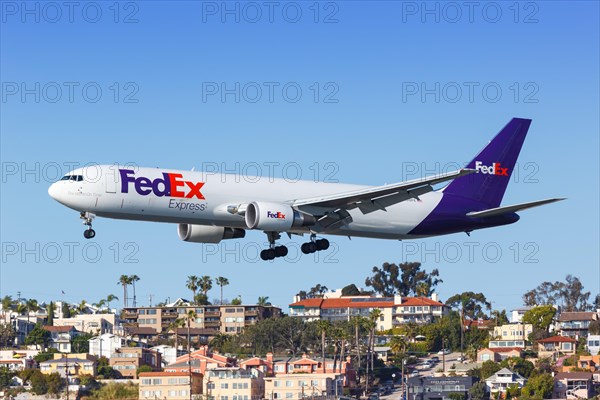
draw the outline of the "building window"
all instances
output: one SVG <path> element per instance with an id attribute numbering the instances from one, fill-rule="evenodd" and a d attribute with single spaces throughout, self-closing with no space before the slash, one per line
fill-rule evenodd
<path id="1" fill-rule="evenodd" d="M 222 388 L 220 389 L 228 389 L 228 383 L 221 383 L 220 387 Z"/>
<path id="2" fill-rule="evenodd" d="M 274 387 L 280 387 L 281 385 L 281 381 L 275 380 L 274 381 Z"/>
<path id="3" fill-rule="evenodd" d="M 286 381 L 286 387 L 292 387 L 293 385 L 293 381 L 287 380 Z"/>

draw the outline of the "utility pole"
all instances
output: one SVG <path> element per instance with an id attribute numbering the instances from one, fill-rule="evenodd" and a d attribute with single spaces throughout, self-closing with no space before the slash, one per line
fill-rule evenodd
<path id="1" fill-rule="evenodd" d="M 153 294 L 149 294 L 148 296 L 149 300 L 149 306 L 152 307 Z"/>
<path id="2" fill-rule="evenodd" d="M 68 356 L 65 352 L 64 354 L 65 360 L 65 368 L 66 386 L 66 396 L 67 400 L 69 400 L 69 380 L 68 375 L 69 377 L 68 360 Z"/>

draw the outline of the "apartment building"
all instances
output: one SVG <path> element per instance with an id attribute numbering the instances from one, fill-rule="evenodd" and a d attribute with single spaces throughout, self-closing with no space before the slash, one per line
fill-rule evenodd
<path id="1" fill-rule="evenodd" d="M 157 371 L 162 368 L 161 361 L 161 354 L 151 349 L 136 347 L 122 347 L 116 350 L 110 357 L 109 364 L 115 371 L 119 372 L 122 377 L 135 379 L 137 376 L 137 369 L 144 365 L 150 366 L 153 370 Z"/>
<path id="2" fill-rule="evenodd" d="M 196 372 L 205 375 L 207 370 L 218 368 L 234 367 L 235 363 L 235 359 L 215 352 L 211 352 L 207 346 L 203 346 L 198 350 L 194 351 L 190 355 L 186 354 L 178 357 L 174 363 L 166 366 L 164 370 L 167 372 L 186 372 L 190 369 L 189 365 L 191 357 L 191 366 L 192 372 Z"/>
<path id="3" fill-rule="evenodd" d="M 200 399 L 202 392 L 202 375 L 198 373 L 160 372 L 144 372 L 139 374 L 139 400 L 153 400 L 160 399 L 179 400 Z"/>
<path id="4" fill-rule="evenodd" d="M 55 318 L 53 324 L 55 326 L 74 326 L 78 331 L 87 333 L 96 334 L 114 333 L 114 328 L 116 324 L 116 314 L 82 314 L 69 318 Z"/>
<path id="5" fill-rule="evenodd" d="M 341 394 L 343 389 L 343 378 L 340 374 L 328 373 L 301 374 L 296 373 L 279 375 L 264 378 L 265 382 L 265 399 L 277 400 L 284 399 L 301 399 L 309 397 L 324 396 L 337 396 Z M 224 400 L 230 399 L 220 399 Z"/>
<path id="6" fill-rule="evenodd" d="M 512 323 L 496 327 L 494 329 L 490 334 L 492 335 L 493 339 L 489 341 L 489 348 L 501 348 L 512 347 L 525 348 L 529 336 L 533 331 L 533 326 L 530 324 L 516 323 Z"/>
<path id="7" fill-rule="evenodd" d="M 123 309 L 121 317 L 126 326 L 153 328 L 159 333 L 175 329 L 175 321 L 179 319 L 187 322 L 188 312 L 194 312 L 194 317 L 190 322 L 190 327 L 196 329 L 203 329 L 207 331 L 233 334 L 241 332 L 244 327 L 251 325 L 262 319 L 281 317 L 281 309 L 273 306 L 251 305 L 214 305 L 198 306 L 185 304 L 161 307 L 131 307 Z"/>
<path id="8" fill-rule="evenodd" d="M 351 357 L 348 357 L 344 360 L 335 360 L 326 358 L 324 364 L 321 358 L 313 359 L 304 354 L 300 357 L 291 357 L 287 356 L 281 357 L 276 357 L 271 353 L 267 353 L 266 358 L 255 357 L 239 361 L 239 367 L 249 369 L 249 368 L 261 370 L 267 376 L 277 376 L 295 373 L 310 374 L 328 373 L 329 374 L 340 374 L 344 386 L 349 385 L 356 381 L 356 371 L 352 368 Z"/>
<path id="9" fill-rule="evenodd" d="M 581 337 L 588 337 L 589 326 L 591 322 L 598 319 L 598 312 L 562 312 L 558 318 L 557 329 L 562 337 L 563 336 L 577 339 Z"/>
<path id="10" fill-rule="evenodd" d="M 259 400 L 264 398 L 265 386 L 262 372 L 256 369 L 246 369 L 234 367 L 230 368 L 218 368 L 207 370 L 203 385 L 203 390 L 208 400 Z"/>
<path id="11" fill-rule="evenodd" d="M 295 297 L 295 302 L 289 305 L 290 316 L 301 318 L 305 321 L 323 320 L 334 321 L 349 321 L 352 317 L 359 316 L 368 317 L 374 309 L 378 309 L 381 313 L 377 322 L 377 329 L 381 331 L 391 329 L 395 326 L 411 322 L 420 323 L 429 323 L 448 313 L 449 308 L 439 301 L 436 294 L 432 294 L 432 298 L 422 297 L 404 297 L 400 296 L 388 297 L 362 296 L 351 296 L 329 297 L 333 294 L 327 294 L 322 298 L 315 298 L 300 300 Z"/>

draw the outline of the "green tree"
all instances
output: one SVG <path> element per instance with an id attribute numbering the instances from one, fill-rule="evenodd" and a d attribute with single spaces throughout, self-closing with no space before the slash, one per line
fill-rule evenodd
<path id="1" fill-rule="evenodd" d="M 136 295 L 135 283 L 139 281 L 140 279 L 141 278 L 137 275 L 135 274 L 129 276 L 129 280 L 133 290 L 133 307 L 135 307 L 137 306 Z"/>
<path id="2" fill-rule="evenodd" d="M 359 290 L 355 284 L 350 284 L 342 288 L 341 295 L 344 296 L 356 296 L 361 294 L 360 290 Z"/>
<path id="3" fill-rule="evenodd" d="M 234 298 L 231 302 L 231 305 L 241 305 L 242 303 L 242 301 L 240 297 L 238 297 Z"/>
<path id="4" fill-rule="evenodd" d="M 510 323 L 505 309 L 501 310 L 503 311 L 497 310 L 493 310 L 491 313 L 491 317 L 495 322 L 495 326 L 499 326 Z"/>
<path id="5" fill-rule="evenodd" d="M 211 348 L 218 350 L 219 352 L 223 352 L 223 350 L 231 340 L 232 336 L 222 333 L 217 333 L 211 340 L 209 344 Z"/>
<path id="6" fill-rule="evenodd" d="M 220 288 L 220 305 L 224 304 L 223 303 L 223 287 L 229 285 L 229 281 L 227 278 L 219 276 L 220 277 L 217 277 L 215 281 L 216 283 Z"/>
<path id="7" fill-rule="evenodd" d="M 7 295 L 0 300 L 0 304 L 2 305 L 2 309 L 6 311 L 9 311 L 14 309 L 15 307 L 15 302 L 12 297 L 13 296 Z"/>
<path id="8" fill-rule="evenodd" d="M 39 363 L 50 360 L 54 358 L 54 354 L 58 352 L 58 350 L 54 348 L 49 348 L 45 351 L 39 352 L 35 357 L 34 355 L 34 360 L 38 363 Z"/>
<path id="9" fill-rule="evenodd" d="M 125 275 L 121 275 L 117 284 L 122 286 L 123 287 L 124 307 L 127 307 L 128 305 L 127 290 L 127 286 L 132 283 L 131 282 L 131 278 L 129 276 Z"/>
<path id="10" fill-rule="evenodd" d="M 195 301 L 196 295 L 196 293 L 198 289 L 198 285 L 199 277 L 194 275 L 191 275 L 187 277 L 186 285 L 187 289 L 191 290 L 193 293 L 192 301 Z"/>
<path id="11" fill-rule="evenodd" d="M 366 286 L 372 287 L 375 292 L 388 297 L 397 294 L 404 296 L 416 293 L 417 288 L 420 283 L 426 284 L 429 289 L 427 296 L 430 296 L 438 284 L 443 282 L 439 277 L 439 272 L 436 268 L 429 273 L 421 269 L 421 263 L 417 262 L 408 262 L 397 265 L 385 262 L 381 268 L 373 267 L 372 271 L 373 275 L 366 278 L 365 282 Z"/>
<path id="12" fill-rule="evenodd" d="M 551 305 L 556 305 L 560 303 L 564 311 L 584 311 L 590 308 L 588 301 L 590 295 L 589 291 L 585 292 L 582 284 L 578 277 L 568 274 L 564 281 L 559 281 L 551 282 L 547 281 L 542 283 L 537 287 L 527 292 L 523 296 L 523 300 L 526 306 Z"/>
<path id="13" fill-rule="evenodd" d="M 257 301 L 257 305 L 262 306 L 270 306 L 271 304 L 272 303 L 268 301 L 269 297 L 267 296 L 260 296 Z"/>
<path id="14" fill-rule="evenodd" d="M 476 319 L 482 319 L 486 317 L 485 310 L 489 310 L 492 304 L 488 301 L 483 293 L 475 293 L 470 291 L 454 295 L 447 299 L 446 304 L 448 306 L 462 311 L 463 317 L 467 317 L 473 320 Z"/>
<path id="15" fill-rule="evenodd" d="M 71 347 L 75 353 L 88 353 L 89 351 L 89 341 L 93 336 L 92 334 L 88 333 L 84 333 L 77 336 L 75 336 L 71 342 Z"/>
<path id="16" fill-rule="evenodd" d="M 64 303 L 63 301 L 62 310 L 62 318 L 71 318 L 72 316 L 71 307 L 68 303 Z"/>
<path id="17" fill-rule="evenodd" d="M 54 302 L 51 301 L 48 306 L 47 312 L 48 314 L 47 321 L 47 325 L 49 326 L 53 326 L 54 322 L 55 314 L 55 307 L 56 309 Z"/>
<path id="18" fill-rule="evenodd" d="M 137 375 L 138 377 L 140 373 L 147 372 L 153 372 L 153 368 L 148 365 L 143 365 L 138 368 L 137 369 Z"/>
<path id="19" fill-rule="evenodd" d="M 8 348 L 13 346 L 16 335 L 15 331 L 11 324 L 0 323 L 0 348 Z"/>
<path id="20" fill-rule="evenodd" d="M 533 308 L 525 312 L 522 319 L 523 323 L 530 324 L 535 328 L 539 329 L 537 330 L 547 331 L 554 320 L 556 310 L 553 306 L 549 305 L 541 305 Z"/>
<path id="21" fill-rule="evenodd" d="M 522 390 L 522 394 L 529 397 L 543 399 L 550 398 L 552 395 L 554 385 L 554 381 L 552 375 L 548 373 L 543 373 L 531 377 L 526 384 Z"/>
<path id="22" fill-rule="evenodd" d="M 207 275 L 200 277 L 199 282 L 199 286 L 201 289 L 206 299 L 208 299 L 208 293 L 212 288 L 212 284 L 213 282 L 211 277 Z"/>
<path id="23" fill-rule="evenodd" d="M 39 370 L 35 370 L 35 372 L 30 376 L 31 391 L 35 394 L 40 395 L 45 395 L 48 391 L 48 387 L 47 383 L 46 378 Z"/>
<path id="24" fill-rule="evenodd" d="M 484 380 L 495 374 L 497 372 L 502 368 L 499 364 L 493 361 L 489 360 L 483 362 L 481 368 L 481 374 L 480 379 Z"/>
<path id="25" fill-rule="evenodd" d="M 207 305 L 211 304 L 208 300 L 208 296 L 203 293 L 198 293 L 195 298 L 193 302 L 197 305 Z M 241 304 L 241 303 L 242 302 L 238 303 Z"/>
<path id="26" fill-rule="evenodd" d="M 448 397 L 449 397 L 450 400 L 465 400 L 466 397 L 464 393 L 452 392 L 454 393 L 450 393 Z"/>
<path id="27" fill-rule="evenodd" d="M 325 352 L 326 350 L 326 339 L 327 335 L 331 329 L 331 325 L 329 321 L 321 319 L 317 321 L 317 329 L 321 336 L 321 345 L 322 359 L 322 363 L 323 373 L 327 372 L 325 368 L 326 364 Z"/>
<path id="28" fill-rule="evenodd" d="M 47 393 L 57 395 L 65 386 L 65 380 L 56 372 L 54 372 L 45 376 L 47 389 Z"/>
<path id="29" fill-rule="evenodd" d="M 500 362 L 500 366 L 503 368 L 507 368 L 514 372 L 519 374 L 526 378 L 530 378 L 531 374 L 535 367 L 533 363 L 520 357 L 510 357 L 505 359 Z"/>
<path id="30" fill-rule="evenodd" d="M 45 347 L 46 348 L 51 336 L 49 331 L 43 329 L 42 325 L 38 323 L 30 333 L 26 336 L 25 341 L 25 345 L 35 345 L 36 348 L 41 346 L 42 351 Z"/>
<path id="31" fill-rule="evenodd" d="M 0 367 L 0 390 L 4 389 L 9 387 L 12 379 L 16 374 L 16 372 L 12 371 L 7 367 Z"/>
<path id="32" fill-rule="evenodd" d="M 111 310 L 110 304 L 112 301 L 119 300 L 118 297 L 113 294 L 109 294 L 108 296 L 107 294 L 106 300 L 105 298 L 109 311 Z"/>
<path id="33" fill-rule="evenodd" d="M 477 381 L 469 390 L 469 394 L 472 400 L 483 400 L 487 398 L 487 385 L 482 381 Z"/>

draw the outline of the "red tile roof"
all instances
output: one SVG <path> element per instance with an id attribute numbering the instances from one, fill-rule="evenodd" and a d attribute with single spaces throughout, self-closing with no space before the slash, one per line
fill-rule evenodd
<path id="1" fill-rule="evenodd" d="M 425 305 L 434 306 L 443 306 L 442 302 L 435 301 L 429 298 L 423 297 L 406 297 L 402 298 L 402 303 L 398 305 L 399 307 L 408 306 L 421 306 Z"/>
<path id="2" fill-rule="evenodd" d="M 43 329 L 48 331 L 51 332 L 68 332 L 75 328 L 71 325 L 66 325 L 64 326 L 44 326 Z"/>
<path id="3" fill-rule="evenodd" d="M 311 299 L 306 299 L 290 304 L 290 307 L 320 307 L 321 304 L 323 300 L 322 298 L 309 298 Z"/>
<path id="4" fill-rule="evenodd" d="M 501 348 L 490 348 L 484 349 L 491 351 L 495 353 L 503 353 L 515 351 L 520 352 L 522 351 L 522 348 L 516 347 L 503 347 Z"/>
<path id="5" fill-rule="evenodd" d="M 559 322 L 572 321 L 591 321 L 595 319 L 596 319 L 596 313 L 594 312 L 562 312 L 559 317 L 558 320 Z"/>
<path id="6" fill-rule="evenodd" d="M 324 299 L 321 308 L 325 309 L 330 308 L 375 308 L 392 307 L 395 303 L 392 301 L 387 301 L 383 299 L 380 301 L 373 301 L 374 298 L 365 298 L 365 301 L 361 301 L 357 298 L 334 298 L 330 299 Z"/>
<path id="7" fill-rule="evenodd" d="M 186 372 L 143 372 L 139 373 L 139 377 L 149 377 L 168 376 L 182 376 L 186 377 L 189 376 L 189 371 L 184 371 Z M 192 372 L 192 375 L 196 377 L 200 377 L 203 375 L 201 374 L 196 372 Z"/>
<path id="8" fill-rule="evenodd" d="M 556 380 L 561 380 L 565 379 L 570 380 L 592 380 L 593 376 L 594 375 L 590 372 L 561 372 L 557 374 L 556 374 L 554 378 Z"/>
<path id="9" fill-rule="evenodd" d="M 577 341 L 571 338 L 562 336 L 554 336 L 544 339 L 538 340 L 538 343 L 556 343 L 563 342 L 576 343 Z"/>

